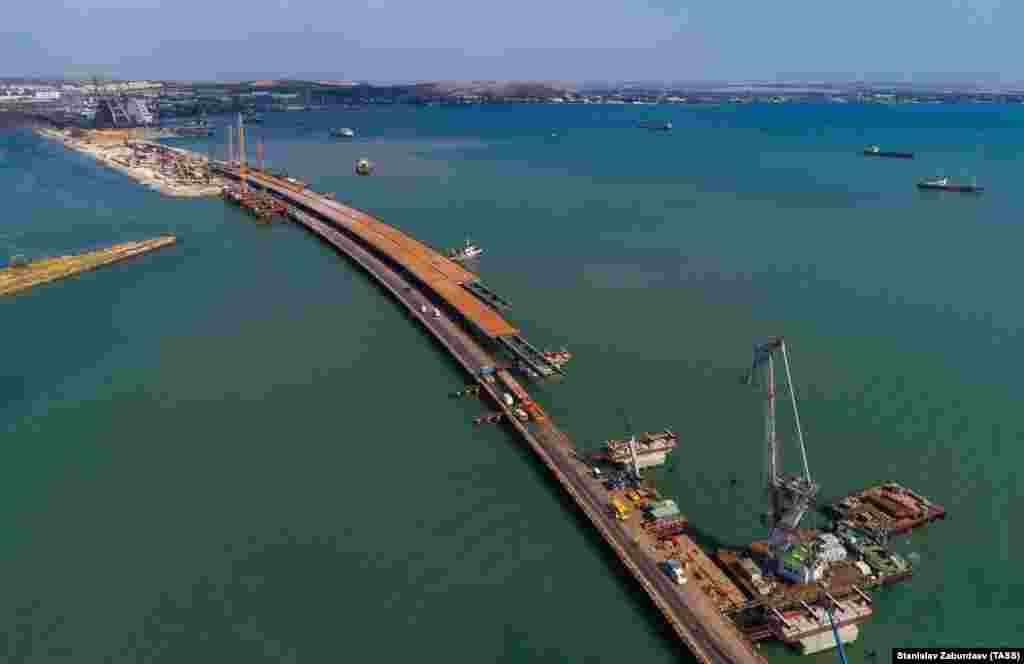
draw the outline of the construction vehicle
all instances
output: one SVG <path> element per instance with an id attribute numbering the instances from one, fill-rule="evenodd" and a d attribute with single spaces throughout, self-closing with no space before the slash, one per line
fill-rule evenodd
<path id="1" fill-rule="evenodd" d="M 542 408 L 537 404 L 531 400 L 527 400 L 522 403 L 523 408 L 529 413 L 536 422 L 541 423 L 546 421 L 546 417 Z"/>
<path id="2" fill-rule="evenodd" d="M 680 561 L 672 559 L 664 561 L 663 568 L 668 576 L 679 585 L 687 584 L 687 579 L 684 573 L 683 565 Z"/>
<path id="3" fill-rule="evenodd" d="M 617 497 L 613 497 L 609 500 L 617 519 L 625 521 L 630 511 L 628 507 Z"/>

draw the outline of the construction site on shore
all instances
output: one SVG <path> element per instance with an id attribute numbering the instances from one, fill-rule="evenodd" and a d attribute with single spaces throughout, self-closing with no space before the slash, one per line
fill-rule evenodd
<path id="1" fill-rule="evenodd" d="M 198 197 L 220 195 L 225 183 L 210 171 L 210 158 L 187 151 L 144 139 L 146 135 L 139 130 L 127 129 L 83 130 L 62 130 L 42 128 L 36 130 L 40 135 L 59 141 L 68 148 L 93 157 L 102 163 L 165 195 L 179 197 Z"/>

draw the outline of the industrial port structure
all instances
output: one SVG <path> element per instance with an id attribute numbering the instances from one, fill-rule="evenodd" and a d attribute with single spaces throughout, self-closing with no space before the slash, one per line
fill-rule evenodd
<path id="1" fill-rule="evenodd" d="M 706 664 L 766 664 L 753 642 L 772 637 L 812 653 L 856 638 L 857 626 L 875 613 L 865 589 L 909 577 L 911 566 L 887 549 L 862 527 L 881 522 L 888 532 L 912 528 L 944 515 L 942 508 L 898 485 L 889 484 L 877 495 L 851 496 L 833 510 L 840 518 L 852 509 L 864 516 L 854 521 L 838 518 L 834 534 L 799 528 L 802 517 L 813 508 L 819 488 L 811 476 L 789 370 L 789 355 L 781 337 L 756 347 L 751 374 L 765 373 L 768 523 L 769 541 L 752 543 L 746 552 L 722 550 L 714 561 L 688 536 L 688 523 L 673 500 L 665 500 L 639 476 L 644 467 L 661 464 L 679 442 L 672 430 L 606 443 L 607 452 L 595 456 L 620 470 L 603 471 L 582 455 L 496 355 L 500 352 L 510 354 L 540 377 L 563 372 L 550 356 L 533 349 L 498 310 L 503 302 L 472 273 L 439 252 L 367 214 L 308 188 L 303 182 L 246 166 L 242 122 L 239 126 L 239 154 L 212 165 L 214 170 L 238 183 L 235 193 L 244 200 L 254 190 L 279 202 L 282 213 L 350 258 L 392 295 L 438 341 L 478 385 L 468 392 L 489 397 L 501 416 L 530 447 L 644 590 L 694 656 Z M 782 472 L 775 428 L 775 356 L 781 357 L 790 388 L 803 472 L 788 476 Z"/>

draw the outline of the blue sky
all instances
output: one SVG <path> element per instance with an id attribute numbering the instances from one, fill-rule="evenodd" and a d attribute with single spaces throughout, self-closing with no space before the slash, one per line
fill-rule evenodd
<path id="1" fill-rule="evenodd" d="M 250 0 L 244 3 L 212 0 L 33 0 L 7 3 L 0 29 L 0 75 L 93 75 L 179 79 L 231 79 L 280 76 L 344 78 L 376 81 L 499 79 L 587 80 L 872 79 L 1024 81 L 1019 32 L 1024 24 L 1024 0 L 634 0 L 625 3 L 596 0 L 436 0 L 415 2 L 394 0 Z"/>

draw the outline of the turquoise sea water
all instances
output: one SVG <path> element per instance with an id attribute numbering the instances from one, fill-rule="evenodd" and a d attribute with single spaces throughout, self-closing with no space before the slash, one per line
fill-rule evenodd
<path id="1" fill-rule="evenodd" d="M 178 246 L 0 302 L 6 342 L 0 384 L 4 436 L 0 510 L 8 525 L 0 542 L 0 650 L 10 662 L 371 661 L 689 661 L 646 599 L 518 440 L 496 427 L 473 428 L 480 404 L 446 397 L 465 382 L 452 363 L 361 273 L 310 236 L 284 224 L 264 228 L 218 200 L 168 200 L 71 151 L 22 131 L 0 134 L 0 188 L 6 200 L 0 239 L 3 252 L 42 256 L 174 232 Z M 946 505 L 951 518 L 900 542 L 899 550 L 921 556 L 914 580 L 877 593 L 877 615 L 847 653 L 853 663 L 897 645 L 1006 645 L 1024 630 L 1024 583 L 1013 526 L 1021 505 L 1021 314 L 1018 286 L 1024 108 L 990 106 L 885 107 L 858 106 L 393 108 L 269 115 L 254 132 L 265 140 L 268 162 L 439 247 L 457 246 L 467 233 L 487 251 L 479 266 L 485 281 L 514 304 L 511 316 L 535 345 L 568 346 L 575 355 L 565 382 L 536 389 L 543 403 L 584 449 L 626 432 L 621 410 L 641 429 L 675 428 L 682 438 L 672 463 L 655 474 L 711 544 L 738 545 L 760 537 L 761 416 L 758 396 L 739 383 L 755 340 L 780 333 L 789 340 L 811 466 L 826 499 L 893 477 Z M 935 172 L 977 180 L 989 189 L 983 197 L 916 192 L 913 182 Z M 913 161 L 864 159 L 856 154 L 867 143 L 918 152 Z M 635 129 L 644 118 L 672 120 L 672 133 Z M 360 156 L 379 164 L 374 178 L 351 175 Z M 333 141 L 327 128 L 355 127 L 356 141 Z M 775 662 L 798 659 L 779 647 L 766 648 Z M 205 152 L 203 140 L 175 141 Z M 835 652 L 804 659 L 830 663 Z"/>

